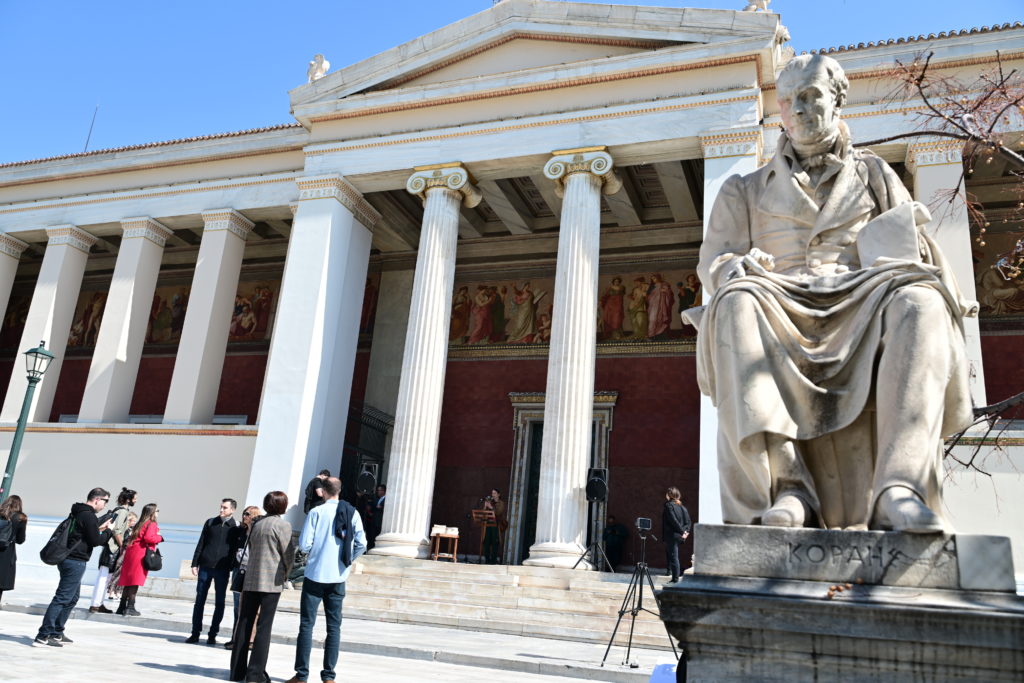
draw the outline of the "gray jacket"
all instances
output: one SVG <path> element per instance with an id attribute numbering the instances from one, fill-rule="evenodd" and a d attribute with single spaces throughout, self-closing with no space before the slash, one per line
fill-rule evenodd
<path id="1" fill-rule="evenodd" d="M 248 544 L 248 557 L 243 590 L 257 592 L 281 592 L 293 563 L 296 549 L 291 525 L 278 515 L 263 517 L 251 529 Z"/>

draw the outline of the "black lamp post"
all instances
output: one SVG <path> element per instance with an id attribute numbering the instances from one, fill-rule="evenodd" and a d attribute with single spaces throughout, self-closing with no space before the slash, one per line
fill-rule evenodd
<path id="1" fill-rule="evenodd" d="M 28 383 L 21 412 L 12 442 L 5 472 L 0 487 L 0 505 L 8 498 L 12 487 L 14 474 L 28 418 L 29 412 L 36 387 L 55 355 L 45 349 L 45 342 L 41 341 L 39 347 L 31 349 L 25 352 Z"/>

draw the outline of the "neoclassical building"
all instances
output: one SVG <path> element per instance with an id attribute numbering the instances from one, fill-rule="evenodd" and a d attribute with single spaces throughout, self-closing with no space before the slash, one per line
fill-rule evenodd
<path id="1" fill-rule="evenodd" d="M 675 484 L 700 522 L 720 520 L 715 455 L 716 415 L 696 389 L 692 328 L 682 326 L 678 312 L 701 302 L 695 269 L 704 221 L 725 178 L 755 169 L 772 156 L 780 128 L 774 77 L 791 54 L 780 16 L 773 13 L 508 0 L 491 8 L 290 91 L 293 122 L 274 127 L 0 165 L 0 380 L 6 391 L 0 415 L 0 447 L 8 447 L 27 385 L 20 354 L 43 340 L 56 357 L 36 392 L 15 484 L 34 520 L 54 522 L 92 486 L 137 488 L 142 501 L 159 501 L 173 552 L 186 556 L 202 521 L 225 495 L 256 504 L 268 490 L 281 489 L 297 502 L 308 479 L 323 467 L 342 472 L 349 488 L 364 470 L 388 484 L 388 503 L 375 553 L 423 558 L 430 524 L 458 526 L 474 541 L 466 515 L 493 486 L 510 500 L 504 561 L 570 567 L 610 513 L 622 521 L 658 516 L 664 488 Z M 1019 234 L 1012 178 L 999 161 L 975 169 L 968 186 L 998 218 L 981 245 L 962 205 L 937 212 L 932 231 L 951 259 L 964 292 L 983 302 L 982 318 L 966 320 L 975 402 L 983 406 L 1024 389 L 1020 352 L 1024 331 L 1024 281 L 994 277 L 991 266 Z M 856 140 L 880 139 L 913 128 L 920 103 L 881 102 L 886 67 L 928 50 L 935 70 L 963 77 L 993 67 L 998 51 L 1007 66 L 1024 67 L 1024 29 L 1018 24 L 830 49 L 852 81 L 845 117 Z M 949 513 L 960 530 L 1015 534 L 1024 510 L 1015 473 L 1024 463 L 1014 448 L 989 463 L 991 482 L 953 471 Z M 924 203 L 956 183 L 962 170 L 961 150 L 946 141 L 916 138 L 874 146 Z M 588 503 L 583 490 L 591 467 L 608 470 L 608 502 Z M 1006 139 L 1018 145 L 1022 121 L 1016 113 Z"/>

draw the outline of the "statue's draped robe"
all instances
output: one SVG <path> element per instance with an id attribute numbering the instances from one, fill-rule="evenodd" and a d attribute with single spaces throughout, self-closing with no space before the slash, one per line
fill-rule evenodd
<path id="1" fill-rule="evenodd" d="M 895 173 L 878 156 L 851 148 L 844 131 L 816 185 L 802 168 L 784 134 L 774 160 L 751 175 L 729 177 L 717 198 L 701 250 L 698 271 L 707 291 L 719 286 L 699 318 L 697 362 L 699 388 L 717 405 L 719 422 L 718 449 L 724 520 L 731 523 L 756 524 L 789 478 L 796 480 L 821 525 L 832 528 L 866 527 L 870 522 L 878 495 L 893 484 L 911 487 L 939 515 L 942 436 L 965 428 L 972 419 L 961 317 L 972 312 L 970 303 L 961 301 L 956 283 L 940 252 L 917 224 L 927 220 L 927 211 L 913 201 Z M 917 243 L 914 256 L 860 264 L 858 232 L 884 213 L 871 227 L 901 225 Z M 797 473 L 772 472 L 765 436 L 773 433 L 795 441 L 798 454 Z M 770 273 L 747 258 L 746 275 L 725 280 L 734 263 L 755 247 L 776 257 Z"/>

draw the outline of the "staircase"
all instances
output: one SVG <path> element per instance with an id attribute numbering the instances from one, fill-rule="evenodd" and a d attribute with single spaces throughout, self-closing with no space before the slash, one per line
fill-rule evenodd
<path id="1" fill-rule="evenodd" d="M 630 575 L 522 566 L 484 565 L 427 561 L 370 555 L 360 558 L 349 577 L 344 608 L 345 617 L 392 622 L 407 623 L 597 643 L 608 643 L 629 585 Z M 656 616 L 640 611 L 636 617 L 633 646 L 660 649 L 671 649 L 664 626 Z M 156 597 L 194 599 L 194 583 L 190 580 L 152 577 L 143 592 Z M 298 612 L 300 591 L 284 591 L 278 609 Z M 630 619 L 627 612 L 617 632 L 615 644 L 624 646 L 628 640 Z M 648 585 L 643 590 L 644 606 L 657 612 Z M 665 579 L 657 577 L 655 585 L 660 590 Z"/>

